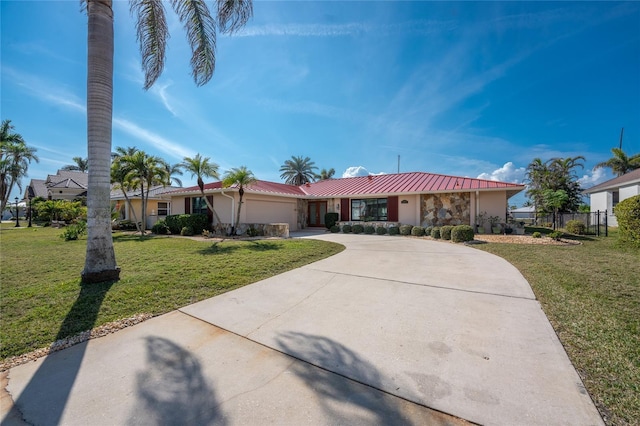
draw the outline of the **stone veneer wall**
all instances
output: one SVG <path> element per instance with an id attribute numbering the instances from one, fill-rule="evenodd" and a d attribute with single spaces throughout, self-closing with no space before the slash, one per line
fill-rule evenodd
<path id="1" fill-rule="evenodd" d="M 297 224 L 299 230 L 303 229 L 307 227 L 308 205 L 307 200 L 297 199 Z"/>
<path id="2" fill-rule="evenodd" d="M 470 210 L 471 206 L 470 199 L 470 193 L 464 192 L 459 193 L 427 194 L 421 195 L 421 226 L 433 226 L 456 225 L 465 224 L 470 225 Z"/>
<path id="3" fill-rule="evenodd" d="M 269 237 L 289 238 L 290 236 L 288 223 L 271 223 L 267 224 L 249 223 L 242 223 L 236 227 L 236 235 L 240 236 L 242 235 L 246 235 L 248 229 L 252 228 L 256 230 L 258 236 Z M 214 235 L 228 235 L 231 231 L 231 224 L 219 223 L 214 225 L 213 229 Z"/>

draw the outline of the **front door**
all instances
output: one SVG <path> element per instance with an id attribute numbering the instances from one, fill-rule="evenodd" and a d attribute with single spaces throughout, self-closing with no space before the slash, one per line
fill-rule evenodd
<path id="1" fill-rule="evenodd" d="M 327 212 L 327 201 L 308 201 L 308 218 L 310 227 L 325 227 L 325 215 Z"/>

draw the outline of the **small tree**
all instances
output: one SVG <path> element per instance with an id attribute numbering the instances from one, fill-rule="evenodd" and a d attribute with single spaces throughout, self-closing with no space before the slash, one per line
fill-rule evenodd
<path id="1" fill-rule="evenodd" d="M 226 172 L 222 182 L 225 188 L 235 185 L 238 189 L 239 195 L 239 203 L 237 211 L 235 226 L 232 227 L 232 234 L 235 234 L 235 227 L 239 224 L 241 207 L 243 203 L 244 187 L 252 184 L 256 182 L 256 179 L 252 172 L 245 166 L 241 166 L 240 168 L 234 168 Z"/>
<path id="2" fill-rule="evenodd" d="M 640 247 L 640 195 L 636 195 L 636 196 L 628 198 L 617 204 L 615 212 L 619 228 L 619 236 L 621 241 L 630 243 L 639 247 Z"/>
<path id="3" fill-rule="evenodd" d="M 546 208 L 553 210 L 554 219 L 553 224 L 553 230 L 557 229 L 558 216 L 558 212 L 561 207 L 566 203 L 569 198 L 567 193 L 563 190 L 556 190 L 548 189 L 543 192 L 543 202 Z"/>

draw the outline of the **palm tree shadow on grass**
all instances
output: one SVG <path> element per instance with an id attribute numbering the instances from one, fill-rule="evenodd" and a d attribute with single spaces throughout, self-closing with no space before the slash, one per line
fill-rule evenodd
<path id="1" fill-rule="evenodd" d="M 263 251 L 280 250 L 281 246 L 272 242 L 262 241 L 247 241 L 246 244 L 237 244 L 236 242 L 226 243 L 215 242 L 210 246 L 200 250 L 200 253 L 206 255 L 225 254 L 229 254 L 242 249 L 246 249 L 259 252 Z"/>
<path id="2" fill-rule="evenodd" d="M 31 378 L 28 384 L 15 402 L 15 406 L 23 413 L 33 413 L 36 418 L 24 418 L 28 422 L 34 424 L 59 424 L 82 361 L 86 348 L 86 341 L 67 349 L 48 355 Z M 101 306 L 106 295 L 116 281 L 97 284 L 80 284 L 80 291 L 76 300 L 63 321 L 56 336 L 56 340 L 67 338 L 89 330 L 94 327 Z"/>

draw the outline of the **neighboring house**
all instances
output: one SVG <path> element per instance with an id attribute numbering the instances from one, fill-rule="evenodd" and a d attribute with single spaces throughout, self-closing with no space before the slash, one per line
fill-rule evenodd
<path id="1" fill-rule="evenodd" d="M 162 219 L 171 214 L 171 197 L 166 193 L 178 188 L 159 185 L 153 187 L 149 190 L 147 206 L 146 229 L 150 229 L 157 221 Z M 138 221 L 142 221 L 142 202 L 140 190 L 136 190 L 127 192 L 127 196 L 131 202 L 131 207 L 127 204 L 123 191 L 119 190 L 112 190 L 110 196 L 113 208 L 119 214 L 118 218 L 122 220 L 128 220 L 135 221 L 136 217 Z"/>
<path id="2" fill-rule="evenodd" d="M 626 199 L 640 194 L 640 168 L 582 191 L 590 196 L 590 208 L 592 212 L 601 211 L 607 211 L 608 226 L 618 226 L 615 214 L 615 206 L 620 202 Z"/>
<path id="3" fill-rule="evenodd" d="M 86 197 L 88 185 L 88 174 L 83 172 L 59 170 L 55 175 L 48 175 L 46 179 L 31 179 L 30 183 L 25 192 L 24 199 L 28 199 L 28 196 L 37 197 L 41 197 L 48 200 L 73 200 L 79 198 Z"/>
<path id="4" fill-rule="evenodd" d="M 511 215 L 514 220 L 536 220 L 536 213 L 535 206 L 525 206 L 523 207 L 517 208 L 510 211 Z"/>
<path id="5" fill-rule="evenodd" d="M 420 172 L 412 172 L 325 180 L 299 186 L 263 181 L 245 187 L 240 222 L 244 224 L 275 223 L 287 223 L 291 232 L 307 227 L 323 227 L 325 212 L 337 212 L 341 222 L 376 222 L 430 226 L 466 224 L 474 225 L 476 215 L 481 212 L 500 217 L 502 222 L 506 222 L 508 199 L 525 189 L 525 185 Z M 234 187 L 223 189 L 220 182 L 205 184 L 204 191 L 224 224 L 232 224 L 239 199 L 238 189 Z M 171 197 L 172 214 L 191 213 L 207 213 L 212 221 L 212 215 L 201 198 L 199 188 L 194 186 L 164 194 Z"/>

